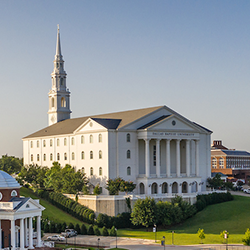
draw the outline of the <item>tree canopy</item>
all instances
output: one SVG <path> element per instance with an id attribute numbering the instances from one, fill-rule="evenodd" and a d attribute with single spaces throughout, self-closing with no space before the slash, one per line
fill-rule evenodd
<path id="1" fill-rule="evenodd" d="M 2 157 L 0 159 L 0 170 L 7 172 L 9 174 L 17 173 L 17 172 L 21 171 L 21 169 L 23 165 L 23 159 L 20 159 L 14 156 L 9 156 L 6 154 L 7 155 L 2 155 Z"/>

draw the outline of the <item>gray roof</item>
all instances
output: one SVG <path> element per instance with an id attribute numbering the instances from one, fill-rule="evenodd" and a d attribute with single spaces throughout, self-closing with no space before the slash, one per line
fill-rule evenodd
<path id="1" fill-rule="evenodd" d="M 216 176 L 216 174 L 218 174 L 222 177 L 226 177 L 228 176 L 220 172 L 212 172 L 211 175 L 212 178 Z"/>
<path id="2" fill-rule="evenodd" d="M 145 129 L 163 120 L 167 117 L 171 116 L 169 115 L 164 115 L 160 117 L 144 125 L 137 129 Z"/>
<path id="3" fill-rule="evenodd" d="M 20 203 L 13 209 L 16 210 L 17 210 L 23 206 L 27 201 L 31 199 L 32 198 L 20 197 L 12 197 L 9 202 L 16 202 L 20 201 Z"/>
<path id="4" fill-rule="evenodd" d="M 0 189 L 9 188 L 20 188 L 20 186 L 18 182 L 17 183 L 16 179 L 11 176 L 7 173 L 1 170 L 0 171 Z"/>
<path id="5" fill-rule="evenodd" d="M 246 151 L 231 150 L 221 150 L 221 151 L 230 156 L 230 155 L 235 156 L 250 156 L 250 153 Z"/>

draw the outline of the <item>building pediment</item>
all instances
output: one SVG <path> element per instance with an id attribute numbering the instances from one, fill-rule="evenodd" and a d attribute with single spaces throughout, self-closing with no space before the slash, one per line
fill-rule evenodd
<path id="1" fill-rule="evenodd" d="M 94 120 L 95 119 L 89 118 L 79 127 L 78 127 L 76 131 L 74 132 L 77 133 L 85 133 L 85 132 L 89 133 L 94 131 L 98 131 L 105 130 L 106 132 L 106 128 L 102 125 Z"/>

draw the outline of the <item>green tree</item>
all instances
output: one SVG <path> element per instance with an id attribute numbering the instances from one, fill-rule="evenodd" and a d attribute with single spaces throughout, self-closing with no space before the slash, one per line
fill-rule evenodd
<path id="1" fill-rule="evenodd" d="M 198 236 L 201 240 L 201 244 L 202 244 L 202 240 L 206 238 L 205 237 L 204 229 L 200 229 L 199 227 L 198 233 L 197 231 Z"/>
<path id="2" fill-rule="evenodd" d="M 131 214 L 131 220 L 134 225 L 142 225 L 146 227 L 147 228 L 155 223 L 156 223 L 156 215 L 157 207 L 154 199 L 149 197 L 146 197 L 146 199 L 139 199 L 135 202 L 133 210 Z"/>
<path id="3" fill-rule="evenodd" d="M 107 228 L 104 226 L 102 229 L 102 235 L 105 236 L 109 236 L 109 234 Z"/>
<path id="4" fill-rule="evenodd" d="M 6 154 L 7 155 L 2 155 L 2 158 L 0 158 L 0 170 L 7 172 L 8 174 L 12 174 L 21 171 L 21 169 L 23 165 L 23 159 L 20 159 L 14 156 L 9 156 Z"/>
<path id="5" fill-rule="evenodd" d="M 132 192 L 136 187 L 136 183 L 135 185 L 132 181 L 124 181 L 122 182 L 121 182 L 120 186 L 120 190 L 121 192 L 125 192 L 127 194 L 128 192 Z"/>
<path id="6" fill-rule="evenodd" d="M 111 236 L 116 236 L 117 234 L 117 232 L 115 226 L 112 226 L 112 227 L 109 234 Z"/>
<path id="7" fill-rule="evenodd" d="M 219 175 L 218 173 L 214 176 L 216 177 L 210 178 L 208 178 L 207 181 L 209 185 L 209 187 L 216 189 L 218 189 L 222 187 L 223 185 L 223 181 L 221 179 L 220 173 Z"/>
<path id="8" fill-rule="evenodd" d="M 223 230 L 225 231 L 220 232 L 220 236 L 223 240 L 225 244 L 226 242 L 229 237 L 229 232 L 227 230 Z M 226 237 L 225 238 L 225 236 L 226 236 Z"/>
<path id="9" fill-rule="evenodd" d="M 117 195 L 119 194 L 120 186 L 121 184 L 124 180 L 119 177 L 117 178 L 113 179 L 115 180 L 110 179 L 107 181 L 107 185 L 106 189 L 108 190 L 110 195 Z"/>
<path id="10" fill-rule="evenodd" d="M 87 232 L 88 235 L 94 235 L 94 232 L 93 227 L 94 226 L 90 225 Z"/>
<path id="11" fill-rule="evenodd" d="M 248 245 L 249 247 L 250 243 L 250 232 L 249 228 L 248 228 L 245 233 L 245 236 L 242 240 L 242 241 L 244 245 Z"/>
<path id="12" fill-rule="evenodd" d="M 97 184 L 94 189 L 93 191 L 94 195 L 100 195 L 101 193 L 101 188 L 99 184 Z"/>

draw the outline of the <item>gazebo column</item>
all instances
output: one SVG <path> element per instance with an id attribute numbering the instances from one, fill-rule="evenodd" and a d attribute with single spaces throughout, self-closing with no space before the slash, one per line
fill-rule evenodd
<path id="1" fill-rule="evenodd" d="M 160 141 L 158 138 L 156 141 L 156 175 L 159 179 L 160 175 Z"/>
<path id="2" fill-rule="evenodd" d="M 177 177 L 180 177 L 180 139 L 177 139 L 176 142 L 176 171 Z"/>
<path id="3" fill-rule="evenodd" d="M 0 248 L 2 248 L 2 239 L 3 241 L 2 236 L 2 232 L 1 223 L 1 219 L 0 222 Z"/>
<path id="4" fill-rule="evenodd" d="M 11 221 L 11 249 L 14 250 L 16 249 L 16 245 L 15 232 L 15 221 L 13 218 Z"/>
<path id="5" fill-rule="evenodd" d="M 166 142 L 166 169 L 167 177 L 170 177 L 171 176 L 171 172 L 170 159 L 170 139 L 167 139 Z"/>
<path id="6" fill-rule="evenodd" d="M 20 220 L 20 248 L 21 250 L 25 249 L 25 241 L 24 234 L 25 236 L 24 227 L 24 220 L 22 217 Z"/>
<path id="7" fill-rule="evenodd" d="M 188 178 L 190 175 L 190 141 L 188 138 L 186 141 L 186 174 Z"/>
<path id="8" fill-rule="evenodd" d="M 149 149 L 150 151 L 149 146 L 149 141 L 151 140 L 147 139 L 144 139 L 145 143 L 145 165 L 146 169 L 145 170 L 146 176 L 147 178 L 150 177 L 150 154 Z"/>
<path id="9" fill-rule="evenodd" d="M 37 245 L 35 246 L 40 247 L 41 245 L 41 216 L 37 216 Z"/>
<path id="10" fill-rule="evenodd" d="M 33 244 L 33 220 L 32 222 L 33 217 L 29 217 L 29 249 L 34 249 Z"/>
<path id="11" fill-rule="evenodd" d="M 28 218 L 25 218 L 24 221 L 24 235 L 25 239 L 24 237 L 24 243 L 25 247 L 28 246 L 28 237 L 27 239 L 28 231 L 28 227 L 27 229 L 28 223 Z"/>

